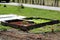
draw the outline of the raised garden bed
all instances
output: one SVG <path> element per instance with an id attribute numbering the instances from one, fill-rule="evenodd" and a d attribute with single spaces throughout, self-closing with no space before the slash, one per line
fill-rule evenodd
<path id="1" fill-rule="evenodd" d="M 5 26 L 10 26 L 15 28 L 19 28 L 24 31 L 30 30 L 31 29 L 40 27 L 48 25 L 51 25 L 59 23 L 59 20 L 52 20 L 40 19 L 31 19 L 34 21 L 29 21 L 26 19 L 24 20 L 17 19 L 13 20 L 3 21 L 0 23 Z M 26 20 L 27 20 L 27 21 L 26 22 Z"/>
<path id="2" fill-rule="evenodd" d="M 19 28 L 23 30 L 27 30 L 29 26 L 35 25 L 37 25 L 33 23 L 35 22 L 29 21 L 22 20 L 16 19 L 14 20 L 10 20 L 1 22 L 2 25 L 6 26 L 10 26 L 15 28 Z"/>

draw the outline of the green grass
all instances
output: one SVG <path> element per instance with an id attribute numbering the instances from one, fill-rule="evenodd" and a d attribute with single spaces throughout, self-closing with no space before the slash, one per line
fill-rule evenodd
<path id="1" fill-rule="evenodd" d="M 52 20 L 47 20 L 37 19 L 33 19 L 33 23 L 34 22 L 37 24 L 41 23 L 50 22 Z"/>
<path id="2" fill-rule="evenodd" d="M 4 26 L 0 25 L 0 30 L 4 30 L 7 29 L 8 30 L 12 28 L 8 26 Z"/>
<path id="3" fill-rule="evenodd" d="M 56 33 L 57 32 L 60 31 L 60 26 L 58 26 L 58 24 L 54 24 L 56 25 L 48 25 L 43 27 L 37 28 L 34 29 L 29 31 L 29 32 L 34 33 L 43 33 L 48 32 L 52 32 L 52 27 Z M 60 24 L 59 24 L 59 25 L 60 25 Z"/>
<path id="4" fill-rule="evenodd" d="M 14 14 L 27 16 L 36 16 L 44 18 L 57 19 L 59 19 L 60 21 L 60 12 L 58 11 L 54 11 L 41 9 L 31 8 L 26 7 L 23 9 L 19 8 L 21 7 L 11 6 L 4 7 L 2 6 L 4 5 L 0 6 L 0 14 Z"/>
<path id="5" fill-rule="evenodd" d="M 28 8 L 28 7 L 25 7 L 24 9 L 21 9 L 20 7 L 17 6 L 9 6 L 7 5 L 7 7 L 3 7 L 3 5 L 0 5 L 0 14 L 16 14 L 16 15 L 23 15 L 24 16 L 30 17 L 30 16 L 38 16 L 38 17 L 42 17 L 43 18 L 57 19 L 60 20 L 60 12 L 59 11 L 45 10 L 44 9 Z M 33 33 L 39 33 L 39 32 L 50 32 L 51 30 L 52 25 L 46 26 L 45 27 L 37 28 L 29 31 L 29 32 L 33 32 Z M 54 29 L 56 32 L 57 30 L 60 31 L 60 26 L 59 27 L 57 27 L 57 24 L 56 25 L 54 25 Z M 4 29 L 4 28 L 9 29 L 9 27 L 3 26 L 1 24 L 0 29 Z M 42 20 L 41 22 L 43 22 Z M 36 21 L 36 20 L 35 20 Z M 37 21 L 38 22 L 38 21 Z M 60 25 L 60 24 L 59 25 Z"/>

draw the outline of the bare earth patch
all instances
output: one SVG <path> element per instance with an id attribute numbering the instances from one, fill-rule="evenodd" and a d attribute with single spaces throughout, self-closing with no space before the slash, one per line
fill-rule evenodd
<path id="1" fill-rule="evenodd" d="M 20 31 L 17 30 L 13 28 L 11 29 L 7 30 L 9 31 L 2 32 L 4 31 L 0 32 L 0 40 L 60 40 L 60 32 L 52 33 L 47 33 L 43 35 L 44 34 L 32 34 Z"/>

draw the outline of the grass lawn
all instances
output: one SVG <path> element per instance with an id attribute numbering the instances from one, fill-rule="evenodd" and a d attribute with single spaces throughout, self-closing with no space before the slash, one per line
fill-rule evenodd
<path id="1" fill-rule="evenodd" d="M 34 22 L 37 24 L 41 23 L 50 22 L 52 20 L 48 20 L 38 19 L 33 19 L 33 23 Z"/>
<path id="2" fill-rule="evenodd" d="M 21 7 L 15 6 L 8 6 L 7 4 L 7 7 L 3 7 L 3 5 L 0 5 L 0 14 L 14 14 L 26 16 L 30 17 L 31 16 L 36 16 L 44 18 L 56 19 L 60 20 L 60 12 L 58 11 L 46 10 L 42 9 L 30 8 L 26 7 L 23 9 L 19 8 Z M 38 28 L 28 31 L 31 32 L 35 33 L 44 32 L 50 32 L 51 30 L 52 25 L 48 25 L 40 28 Z M 55 24 L 53 28 L 54 28 L 55 32 L 56 31 L 58 30 L 59 32 L 60 28 L 59 30 L 60 27 L 59 25 L 59 27 L 56 26 L 60 24 L 59 24 Z M 4 28 L 6 27 L 4 25 L 3 28 L 2 28 L 1 27 L 3 26 L 1 25 L 0 28 L 3 29 Z M 9 29 L 9 27 L 8 27 L 5 29 Z"/>
<path id="3" fill-rule="evenodd" d="M 43 33 L 48 32 L 52 32 L 52 28 L 53 28 L 55 32 L 60 32 L 60 22 L 59 24 L 49 25 L 38 28 L 33 29 L 28 32 L 35 33 Z"/>
<path id="4" fill-rule="evenodd" d="M 0 30 L 8 30 L 12 28 L 8 26 L 4 26 L 0 25 Z"/>
<path id="5" fill-rule="evenodd" d="M 12 6 L 3 7 L 3 5 L 1 5 L 0 8 L 0 14 L 12 14 L 13 13 L 14 14 L 27 16 L 36 16 L 44 18 L 57 19 L 59 19 L 60 21 L 60 12 L 58 11 L 54 11 L 41 9 L 31 8 L 24 7 L 26 8 L 22 9 L 20 7 Z"/>

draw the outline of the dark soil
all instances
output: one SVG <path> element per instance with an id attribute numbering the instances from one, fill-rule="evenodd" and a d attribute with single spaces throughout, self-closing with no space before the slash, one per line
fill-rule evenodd
<path id="1" fill-rule="evenodd" d="M 12 24 L 22 26 L 26 25 L 27 26 L 36 25 L 33 23 L 26 22 L 20 21 L 16 21 L 18 22 L 11 22 L 8 24 Z"/>
<path id="2" fill-rule="evenodd" d="M 0 34 L 0 40 L 60 40 L 60 32 L 51 33 L 41 34 L 36 34 L 28 33 L 21 31 L 15 30 L 17 29 L 11 28 L 13 29 L 9 29 L 8 31 L 1 31 Z"/>

